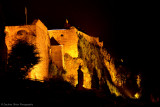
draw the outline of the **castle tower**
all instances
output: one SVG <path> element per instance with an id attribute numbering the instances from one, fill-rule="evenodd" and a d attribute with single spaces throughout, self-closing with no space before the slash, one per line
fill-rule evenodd
<path id="1" fill-rule="evenodd" d="M 47 29 L 45 25 L 39 20 L 35 20 L 32 25 L 15 26 L 6 26 L 5 29 L 6 36 L 5 38 L 5 42 L 7 46 L 8 54 L 10 53 L 14 44 L 18 44 L 15 42 L 20 39 L 26 41 L 27 43 L 34 44 L 36 46 L 37 50 L 39 53 L 40 58 L 40 62 L 34 66 L 33 67 L 30 72 L 29 75 L 30 78 L 35 79 L 44 80 L 45 77 L 48 77 L 48 72 L 49 60 L 49 56 L 50 40 L 49 38 Z"/>
<path id="2" fill-rule="evenodd" d="M 61 45 L 52 37 L 50 40 L 51 46 L 51 50 L 50 54 L 52 61 L 52 63 L 56 64 L 58 67 L 59 68 L 64 68 L 64 58 L 63 45 Z"/>
<path id="3" fill-rule="evenodd" d="M 77 29 L 73 27 L 69 28 L 71 29 L 58 29 L 48 30 L 48 32 L 51 39 L 52 37 L 61 45 L 63 45 L 63 50 L 64 54 L 68 54 L 73 57 L 78 57 L 78 49 L 77 44 L 78 42 Z"/>

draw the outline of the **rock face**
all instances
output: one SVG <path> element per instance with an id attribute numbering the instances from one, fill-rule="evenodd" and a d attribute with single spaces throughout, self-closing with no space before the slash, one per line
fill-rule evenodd
<path id="1" fill-rule="evenodd" d="M 6 26 L 5 29 L 6 36 L 5 38 L 5 42 L 7 46 L 8 54 L 9 54 L 12 49 L 12 46 L 15 45 L 17 40 L 23 40 L 27 42 L 28 43 L 33 44 L 36 46 L 38 53 L 39 51 L 39 56 L 41 61 L 31 69 L 31 71 L 29 75 L 29 78 L 42 80 L 47 77 L 48 77 L 49 58 L 49 56 L 50 40 L 48 34 L 47 29 L 43 23 L 39 20 L 36 20 L 32 25 L 14 26 Z"/>
<path id="2" fill-rule="evenodd" d="M 66 73 L 64 74 L 63 75 L 64 80 L 68 81 L 69 82 L 75 86 L 75 88 L 78 83 L 78 70 L 80 65 L 82 66 L 81 70 L 83 73 L 83 79 L 84 77 L 83 82 L 83 87 L 89 89 L 91 89 L 91 76 L 87 67 L 86 65 L 85 67 L 83 60 L 80 58 L 74 58 L 67 54 L 65 54 L 64 58 L 65 64 L 66 68 L 65 66 Z"/>
<path id="3" fill-rule="evenodd" d="M 97 41 L 96 39 L 86 40 L 90 37 L 85 38 L 87 37 L 82 34 L 84 33 L 79 33 L 78 35 L 79 39 L 78 43 L 79 59 L 80 57 L 83 61 L 83 63 L 87 68 L 89 72 L 88 73 L 90 76 L 91 83 L 90 81 L 91 88 L 101 88 L 102 85 L 107 84 L 109 88 L 111 93 L 113 93 L 117 96 L 121 96 L 122 95 L 132 98 L 139 98 L 140 94 L 139 92 L 140 88 L 140 78 L 138 74 L 137 77 L 138 78 L 134 78 L 136 75 L 131 74 L 130 70 L 126 67 L 120 64 L 117 64 L 116 66 L 116 60 L 119 60 L 117 59 L 116 59 L 108 53 L 106 49 L 102 48 L 102 43 Z M 124 63 L 122 59 L 118 59 L 122 62 L 120 63 Z"/>

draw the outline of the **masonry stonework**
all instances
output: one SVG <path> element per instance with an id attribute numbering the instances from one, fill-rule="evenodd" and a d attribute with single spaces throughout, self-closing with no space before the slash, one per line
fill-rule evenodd
<path id="1" fill-rule="evenodd" d="M 78 49 L 77 45 L 78 41 L 78 37 L 76 31 L 77 33 L 77 29 L 73 27 L 69 29 L 55 30 L 50 30 L 48 31 L 49 33 L 50 38 L 54 37 L 54 38 L 60 45 L 64 45 L 63 46 L 64 55 L 66 53 L 73 57 L 78 57 Z"/>
<path id="2" fill-rule="evenodd" d="M 29 77 L 33 79 L 37 79 L 42 80 L 47 77 L 48 77 L 49 58 L 49 54 L 50 42 L 48 34 L 47 29 L 43 23 L 39 20 L 36 20 L 32 25 L 14 26 L 6 26 L 5 29 L 6 36 L 5 38 L 5 42 L 7 46 L 8 51 L 8 55 L 10 53 L 14 44 L 18 44 L 15 42 L 20 39 L 25 41 L 36 46 L 37 50 L 39 53 L 40 58 L 40 62 L 32 68 L 30 74 L 29 72 Z"/>
<path id="3" fill-rule="evenodd" d="M 51 46 L 51 55 L 52 63 L 56 64 L 58 67 L 59 68 L 64 68 L 64 56 L 63 49 L 63 45 L 59 45 L 57 46 Z"/>
<path id="4" fill-rule="evenodd" d="M 103 42 L 99 42 L 99 38 L 93 37 L 90 36 L 82 32 L 77 30 L 75 27 L 71 27 L 68 29 L 58 29 L 48 30 L 46 26 L 39 20 L 35 20 L 32 25 L 16 26 L 6 26 L 5 29 L 6 36 L 5 41 L 7 46 L 8 52 L 9 54 L 11 50 L 13 45 L 16 44 L 16 40 L 20 39 L 35 45 L 39 54 L 40 58 L 41 58 L 39 63 L 32 68 L 30 73 L 29 74 L 29 78 L 43 80 L 48 77 L 49 65 L 49 57 L 51 58 L 52 62 L 52 63 L 56 64 L 59 68 L 62 68 L 66 70 L 66 74 L 63 75 L 64 80 L 69 81 L 67 82 L 72 82 L 73 85 L 76 86 L 78 81 L 78 76 L 77 71 L 79 67 L 79 65 L 83 65 L 83 60 L 79 58 L 78 57 L 78 36 L 79 34 L 83 35 L 86 39 L 88 42 L 92 43 L 101 47 L 103 47 Z M 83 87 L 87 88 L 91 88 L 91 77 L 87 68 L 88 67 L 82 67 L 82 71 L 84 74 L 84 82 Z M 58 43 L 50 43 L 51 39 L 56 41 Z M 65 55 L 69 55 L 66 58 Z M 74 82 L 73 83 L 73 78 L 74 78 Z"/>

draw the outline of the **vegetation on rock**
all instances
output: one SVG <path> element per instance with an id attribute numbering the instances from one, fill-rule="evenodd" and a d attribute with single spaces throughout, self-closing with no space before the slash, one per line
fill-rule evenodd
<path id="1" fill-rule="evenodd" d="M 103 67 L 103 62 L 102 64 L 103 57 L 100 52 L 100 47 L 98 47 L 98 46 L 91 43 L 86 40 L 83 36 L 84 35 L 80 35 L 79 33 L 78 38 L 79 36 L 78 46 L 79 56 L 84 62 L 86 66 L 87 64 L 87 66 L 89 69 L 90 73 L 94 73 L 93 72 L 94 67 L 97 71 L 102 69 Z"/>
<path id="2" fill-rule="evenodd" d="M 113 85 L 111 78 L 111 77 L 108 70 L 111 70 L 109 69 L 105 66 L 104 58 L 105 59 L 107 59 L 107 62 L 111 62 L 111 57 L 109 53 L 107 53 L 107 51 L 101 47 L 99 47 L 99 46 L 89 42 L 83 37 L 84 36 L 79 34 L 78 36 L 79 38 L 78 45 L 79 57 L 83 60 L 85 65 L 86 65 L 89 70 L 89 72 L 92 77 L 92 88 L 97 88 L 95 89 L 101 88 L 101 89 L 105 87 L 109 87 L 110 92 L 116 94 L 117 96 L 121 95 L 117 88 Z"/>

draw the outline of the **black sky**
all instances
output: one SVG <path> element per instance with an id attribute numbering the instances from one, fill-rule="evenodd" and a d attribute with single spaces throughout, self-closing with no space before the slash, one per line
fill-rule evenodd
<path id="1" fill-rule="evenodd" d="M 130 63 L 135 66 L 141 66 L 142 64 L 146 67 L 147 61 L 152 62 L 159 56 L 155 54 L 158 50 L 157 33 L 158 29 L 156 25 L 158 25 L 158 8 L 154 2 L 146 1 L 141 1 L 137 0 L 133 1 L 123 0 L 124 1 L 106 0 L 56 0 L 58 1 L 52 0 L 5 0 L 3 1 L 1 0 L 1 18 L 6 26 L 15 25 L 21 25 L 25 24 L 25 20 L 24 7 L 27 6 L 28 10 L 28 23 L 32 23 L 34 19 L 38 18 L 50 29 L 59 28 L 63 28 L 64 22 L 65 24 L 65 19 L 68 19 L 70 24 L 90 35 L 100 37 L 100 40 L 104 42 L 104 47 L 106 47 L 109 52 L 121 58 L 123 58 Z"/>

